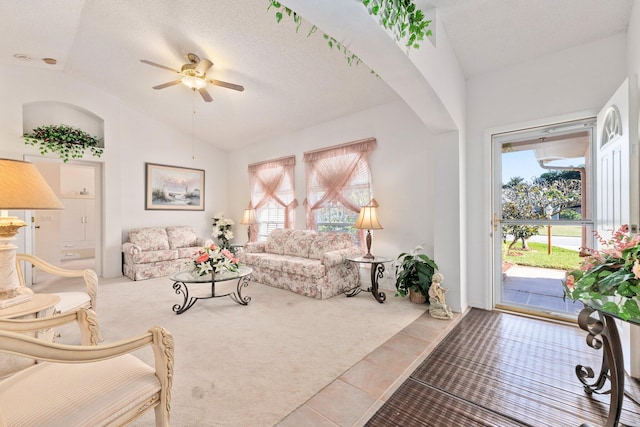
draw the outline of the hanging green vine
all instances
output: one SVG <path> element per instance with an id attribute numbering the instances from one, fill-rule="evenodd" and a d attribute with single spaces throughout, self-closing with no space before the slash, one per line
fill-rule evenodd
<path id="1" fill-rule="evenodd" d="M 367 9 L 370 15 L 377 16 L 382 27 L 392 32 L 398 42 L 406 38 L 406 47 L 418 49 L 424 38 L 433 35 L 428 26 L 432 23 L 426 19 L 424 13 L 414 5 L 413 0 L 359 0 Z M 296 25 L 296 33 L 300 29 L 302 22 L 302 17 L 294 11 L 276 0 L 266 0 L 270 3 L 267 9 L 276 8 L 275 17 L 279 24 L 285 16 L 291 17 Z M 324 38 L 327 42 L 329 47 L 343 53 L 349 65 L 358 65 L 362 62 L 360 58 L 352 52 L 336 39 L 325 33 Z M 318 30 L 317 26 L 313 25 L 306 36 L 310 36 Z"/>
<path id="2" fill-rule="evenodd" d="M 291 17 L 296 25 L 296 32 L 298 32 L 303 22 L 301 16 L 291 9 L 283 5 L 279 1 L 273 0 L 267 0 L 269 4 L 267 10 L 271 9 L 272 7 L 276 9 L 275 16 L 278 23 L 280 23 L 285 16 Z M 346 60 L 349 65 L 358 65 L 362 62 L 360 58 L 352 52 L 336 39 L 325 33 L 323 35 L 329 47 L 343 53 Z M 308 37 L 315 33 L 319 28 L 313 24 L 307 34 Z"/>
<path id="3" fill-rule="evenodd" d="M 386 29 L 392 31 L 397 41 L 407 38 L 406 46 L 410 48 L 420 48 L 420 42 L 425 38 L 432 35 L 432 31 L 428 28 L 432 21 L 426 19 L 424 13 L 414 4 L 413 0 L 360 0 L 368 10 L 371 15 L 378 16 L 380 20 L 380 24 Z"/>
<path id="4" fill-rule="evenodd" d="M 80 129 L 62 124 L 60 125 L 47 125 L 38 127 L 33 129 L 32 133 L 24 133 L 23 138 L 26 145 L 38 146 L 40 153 L 43 155 L 50 152 L 55 153 L 66 163 L 71 158 L 82 158 L 87 148 L 94 157 L 100 157 L 103 152 L 103 148 L 99 147 L 100 139 Z"/>

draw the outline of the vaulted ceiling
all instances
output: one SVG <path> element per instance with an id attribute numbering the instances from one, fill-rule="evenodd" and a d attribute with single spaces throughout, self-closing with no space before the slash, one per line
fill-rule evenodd
<path id="1" fill-rule="evenodd" d="M 49 0 L 37 3 L 20 0 L 0 0 L 0 64 L 15 67 L 38 67 L 66 73 L 73 78 L 87 81 L 135 108 L 188 133 L 194 131 L 198 138 L 227 150 L 244 146 L 281 133 L 289 132 L 400 99 L 383 80 L 373 74 L 365 64 L 349 66 L 341 53 L 328 47 L 321 30 L 307 37 L 311 25 L 306 20 L 298 31 L 292 20 L 286 17 L 278 24 L 267 0 L 108 0 Z M 415 0 L 419 8 L 426 9 L 436 8 L 465 75 L 470 77 L 539 56 L 626 31 L 633 0 Z M 214 62 L 208 77 L 245 86 L 243 93 L 217 86 L 208 86 L 214 101 L 206 104 L 198 94 L 179 84 L 156 91 L 151 87 L 177 78 L 171 71 L 141 63 L 142 58 L 177 70 L 187 62 L 187 53 L 195 53 Z M 55 58 L 57 65 L 46 64 L 42 58 Z M 15 54 L 29 55 L 30 61 L 18 59 Z"/>

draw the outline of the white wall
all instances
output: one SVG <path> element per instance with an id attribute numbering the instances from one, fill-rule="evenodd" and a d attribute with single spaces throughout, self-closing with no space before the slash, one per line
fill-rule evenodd
<path id="1" fill-rule="evenodd" d="M 487 309 L 491 308 L 491 204 L 491 141 L 487 133 L 492 129 L 513 130 L 535 123 L 540 125 L 555 122 L 558 117 L 564 117 L 586 111 L 597 112 L 626 77 L 627 70 L 626 61 L 627 46 L 625 33 L 538 58 L 533 58 L 527 62 L 471 78 L 467 82 L 467 139 L 466 144 L 468 163 L 466 187 L 467 215 L 468 219 L 467 226 L 468 270 L 471 277 L 468 288 L 470 305 Z"/>
<path id="2" fill-rule="evenodd" d="M 210 236 L 211 218 L 216 212 L 226 210 L 227 191 L 226 154 L 208 144 L 196 142 L 196 160 L 192 159 L 192 140 L 190 136 L 176 131 L 159 121 L 131 108 L 115 97 L 90 85 L 70 79 L 61 72 L 23 67 L 0 67 L 0 91 L 2 98 L 0 105 L 0 157 L 22 159 L 24 155 L 38 155 L 37 148 L 24 145 L 21 137 L 23 121 L 22 112 L 23 104 L 38 101 L 53 101 L 70 103 L 90 111 L 104 120 L 105 152 L 99 160 L 89 157 L 85 159 L 104 163 L 103 196 L 105 211 L 102 230 L 104 246 L 102 263 L 104 277 L 113 277 L 121 274 L 121 256 L 120 247 L 127 230 L 139 226 L 165 226 L 179 224 L 193 225 L 199 235 L 206 238 Z M 205 170 L 205 211 L 145 211 L 144 204 L 145 162 L 159 163 Z M 21 231 L 17 238 L 24 240 L 25 232 Z M 190 106 L 185 104 L 185 110 L 189 112 Z"/>
<path id="3" fill-rule="evenodd" d="M 379 217 L 384 229 L 374 231 L 372 253 L 396 258 L 399 253 L 412 250 L 419 244 L 424 244 L 426 254 L 434 258 L 435 249 L 434 213 L 438 208 L 434 186 L 434 181 L 442 185 L 439 194 L 443 195 L 446 184 L 433 175 L 437 172 L 434 143 L 456 147 L 457 133 L 453 140 L 432 136 L 423 124 L 403 102 L 397 102 L 357 113 L 297 132 L 261 142 L 253 146 L 230 153 L 228 166 L 230 187 L 229 196 L 230 215 L 238 220 L 249 201 L 248 164 L 289 155 L 296 155 L 296 196 L 300 206 L 296 210 L 296 229 L 306 228 L 303 203 L 305 198 L 305 185 L 303 152 L 370 137 L 377 138 L 377 147 L 370 156 L 374 195 L 379 204 Z M 458 257 L 444 257 L 435 259 L 445 277 L 446 286 L 450 289 L 452 309 L 460 311 L 459 296 L 461 292 L 458 277 L 460 265 Z M 380 282 L 385 289 L 395 289 L 393 282 L 388 275 L 393 271 L 387 263 L 386 279 Z M 446 162 L 440 162 L 439 169 L 443 168 Z M 364 276 L 363 281 L 367 283 L 368 277 Z M 387 297 L 392 297 L 393 292 L 389 292 Z M 247 231 L 243 227 L 241 236 Z M 453 149 L 454 157 L 458 149 Z M 450 240 L 451 235 L 443 237 Z"/>

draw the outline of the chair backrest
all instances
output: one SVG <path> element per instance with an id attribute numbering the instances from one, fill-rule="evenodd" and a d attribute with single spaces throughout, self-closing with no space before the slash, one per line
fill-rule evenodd
<path id="1" fill-rule="evenodd" d="M 28 263 L 43 271 L 58 277 L 73 278 L 82 278 L 85 285 L 83 291 L 88 297 L 88 303 L 87 298 L 83 298 L 75 292 L 71 292 L 65 297 L 66 292 L 54 292 L 60 296 L 62 300 L 60 306 L 62 312 L 67 312 L 82 307 L 95 310 L 97 305 L 98 283 L 98 277 L 95 271 L 91 269 L 74 270 L 61 268 L 53 265 L 33 255 L 23 254 L 16 254 L 16 268 L 19 280 L 20 286 L 26 289 L 30 289 L 26 283 L 23 264 Z"/>

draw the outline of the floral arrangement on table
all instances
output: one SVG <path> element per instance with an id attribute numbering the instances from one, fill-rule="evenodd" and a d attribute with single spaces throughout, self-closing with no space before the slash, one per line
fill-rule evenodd
<path id="1" fill-rule="evenodd" d="M 231 229 L 235 223 L 232 219 L 224 217 L 223 213 L 219 213 L 213 217 L 213 224 L 212 237 L 218 240 L 219 245 L 221 248 L 229 250 L 233 252 L 233 249 L 229 241 L 234 237 L 234 235 Z"/>
<path id="2" fill-rule="evenodd" d="M 218 273 L 225 271 L 232 272 L 238 271 L 239 259 L 229 250 L 215 245 L 215 243 L 211 242 L 195 253 L 196 257 L 193 262 L 195 271 L 199 276 L 203 276 L 207 274 Z"/>
<path id="3" fill-rule="evenodd" d="M 563 283 L 564 289 L 564 296 L 573 300 L 592 301 L 601 307 L 603 311 L 611 313 L 625 320 L 634 319 L 640 320 L 640 309 L 638 305 L 638 298 L 640 294 L 640 235 L 630 236 L 626 224 L 613 233 L 611 239 L 605 240 L 597 232 L 593 232 L 603 247 L 601 250 L 583 249 L 586 255 L 579 269 L 567 273 L 566 279 Z"/>

